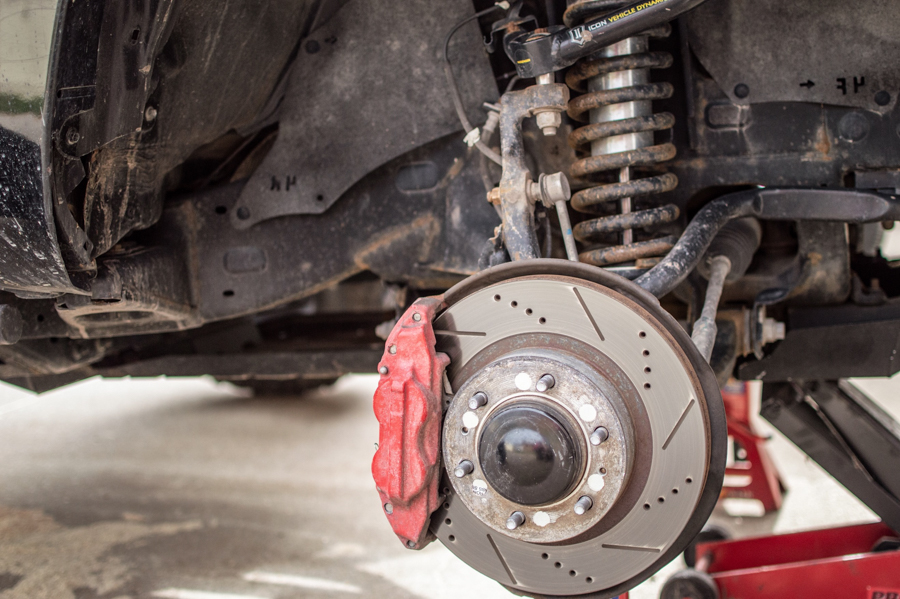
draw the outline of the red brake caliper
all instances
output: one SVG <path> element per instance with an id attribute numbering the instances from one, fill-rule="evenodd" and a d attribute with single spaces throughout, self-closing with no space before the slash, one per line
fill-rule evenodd
<path id="1" fill-rule="evenodd" d="M 420 549 L 429 543 L 428 527 L 430 516 L 439 506 L 440 446 L 442 411 L 442 378 L 449 359 L 444 353 L 436 353 L 432 320 L 443 305 L 441 297 L 429 297 L 418 300 L 405 312 L 388 337 L 385 352 L 379 366 L 381 376 L 374 398 L 374 411 L 380 425 L 379 444 L 372 465 L 372 471 L 384 510 L 395 533 L 408 548 Z"/>

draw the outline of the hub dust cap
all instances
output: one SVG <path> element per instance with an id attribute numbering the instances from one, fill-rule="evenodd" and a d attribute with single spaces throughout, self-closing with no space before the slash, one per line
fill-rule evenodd
<path id="1" fill-rule="evenodd" d="M 505 498 L 515 503 L 532 506 L 551 503 L 565 496 L 582 474 L 582 450 L 576 435 L 561 414 L 549 406 L 533 403 L 517 402 L 516 404 L 496 412 L 484 425 L 478 445 L 479 463 L 489 485 Z"/>
<path id="2" fill-rule="evenodd" d="M 507 586 L 530 594 L 561 595 L 620 592 L 642 581 L 682 550 L 706 520 L 721 486 L 725 438 L 723 412 L 711 372 L 675 322 L 639 290 L 626 294 L 587 280 L 553 274 L 525 276 L 525 263 L 493 270 L 510 272 L 510 278 L 490 285 L 474 284 L 447 293 L 452 305 L 434 321 L 438 350 L 450 355 L 447 386 L 452 395 L 446 407 L 441 444 L 446 472 L 442 486 L 446 503 L 432 518 L 432 530 L 443 543 L 471 566 Z M 575 275 L 587 270 L 570 265 L 559 268 Z M 627 292 L 632 284 L 604 275 Z"/>

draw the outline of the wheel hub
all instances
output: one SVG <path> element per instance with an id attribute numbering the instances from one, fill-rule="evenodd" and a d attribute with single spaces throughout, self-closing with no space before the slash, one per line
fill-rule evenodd
<path id="1" fill-rule="evenodd" d="M 632 587 L 672 559 L 703 525 L 715 502 L 724 468 L 724 415 L 713 377 L 677 324 L 653 301 L 621 279 L 601 274 L 613 284 L 606 286 L 580 278 L 546 273 L 550 265 L 563 275 L 597 271 L 557 261 L 536 261 L 494 269 L 492 282 L 472 283 L 447 293 L 449 306 L 434 322 L 438 350 L 450 356 L 445 390 L 453 393 L 445 405 L 442 450 L 446 471 L 442 487 L 445 503 L 432 518 L 432 531 L 448 548 L 477 570 L 521 592 L 548 595 L 615 594 Z M 527 268 L 544 270 L 536 277 Z"/>
<path id="2" fill-rule="evenodd" d="M 602 375 L 572 354 L 535 347 L 492 362 L 469 379 L 458 391 L 444 417 L 444 461 L 459 473 L 458 464 L 472 462 L 472 470 L 450 478 L 459 499 L 482 522 L 511 538 L 542 543 L 565 541 L 586 533 L 603 518 L 617 499 L 630 472 L 633 453 L 629 448 L 633 434 L 629 416 L 619 395 L 607 382 L 606 393 L 600 385 Z M 554 385 L 540 393 L 536 387 L 547 374 L 553 377 Z M 508 526 L 511 515 L 520 512 L 526 521 L 512 529 Z M 472 410 L 470 399 L 481 393 L 486 402 Z M 604 431 L 602 443 L 593 444 L 590 437 L 598 430 Z M 589 508 L 575 512 L 580 500 L 582 508 L 589 501 Z M 542 337 L 529 341 L 541 345 Z M 606 394 L 616 393 L 616 403 Z M 542 354 L 555 354 L 555 360 Z"/>

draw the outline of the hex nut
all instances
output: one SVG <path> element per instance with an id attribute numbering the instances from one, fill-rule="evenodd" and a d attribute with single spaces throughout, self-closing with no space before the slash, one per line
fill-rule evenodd
<path id="1" fill-rule="evenodd" d="M 554 111 L 547 110 L 536 113 L 536 124 L 542 131 L 545 136 L 553 136 L 557 134 L 558 129 L 562 124 L 562 117 L 560 112 Z"/>

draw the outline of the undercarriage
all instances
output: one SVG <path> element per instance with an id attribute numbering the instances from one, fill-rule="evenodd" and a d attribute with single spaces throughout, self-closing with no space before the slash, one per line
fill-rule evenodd
<path id="1" fill-rule="evenodd" d="M 0 127 L 0 379 L 38 393 L 93 376 L 210 376 L 267 392 L 308 389 L 352 372 L 380 374 L 374 409 L 382 430 L 372 469 L 385 514 L 401 542 L 414 551 L 437 539 L 476 570 L 523 595 L 613 597 L 637 585 L 681 553 L 699 534 L 721 493 L 728 448 L 721 388 L 731 379 L 763 381 L 764 415 L 897 531 L 900 526 L 897 425 L 841 380 L 894 375 L 900 368 L 900 280 L 881 243 L 900 215 L 900 107 L 900 4 L 860 0 L 848 21 L 845 2 L 762 0 L 572 0 L 405 2 L 350 0 L 211 4 L 193 0 L 116 3 L 73 0 L 57 7 L 44 96 L 16 104 L 43 116 L 40 140 Z"/>

